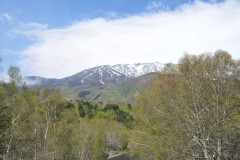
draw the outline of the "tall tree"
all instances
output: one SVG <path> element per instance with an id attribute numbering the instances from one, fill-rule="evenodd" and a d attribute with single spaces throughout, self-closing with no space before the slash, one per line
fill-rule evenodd
<path id="1" fill-rule="evenodd" d="M 4 159 L 8 159 L 8 157 L 11 157 L 11 153 L 14 149 L 16 146 L 16 141 L 14 141 L 15 137 L 16 139 L 18 122 L 19 122 L 24 111 L 24 108 L 21 107 L 23 100 L 18 88 L 17 84 L 20 84 L 21 79 L 20 70 L 19 68 L 12 66 L 10 66 L 8 72 L 9 77 L 10 79 L 10 83 L 5 83 L 4 81 L 1 85 L 1 91 L 3 97 L 4 97 L 3 101 L 2 106 L 4 109 L 5 116 L 8 117 L 8 122 L 10 122 L 10 124 L 8 128 L 4 132 L 5 137 L 4 142 L 5 150 L 3 155 Z"/>
<path id="2" fill-rule="evenodd" d="M 103 130 L 99 130 L 96 134 L 95 137 L 93 149 L 93 159 L 96 160 L 103 159 L 108 157 L 107 150 L 107 138 L 105 132 Z"/>
<path id="3" fill-rule="evenodd" d="M 183 58 L 181 58 L 178 65 L 169 65 L 162 74 L 160 74 L 153 88 L 149 94 L 141 99 L 138 104 L 145 128 L 141 134 L 153 135 L 147 140 L 141 141 L 143 145 L 150 147 L 152 152 L 147 155 L 153 159 L 165 159 L 161 157 L 165 154 L 165 158 L 172 159 L 215 159 L 219 160 L 226 159 L 239 159 L 240 143 L 239 137 L 240 135 L 239 121 L 240 105 L 240 61 L 232 59 L 228 53 L 220 50 L 215 52 L 213 56 L 205 54 L 198 56 L 185 55 Z M 159 149 L 155 149 L 158 145 Z"/>
<path id="4" fill-rule="evenodd" d="M 19 68 L 15 66 L 10 66 L 8 70 L 8 74 L 10 82 L 13 83 L 18 86 L 21 85 L 22 81 L 22 77 L 20 73 L 20 68 Z"/>

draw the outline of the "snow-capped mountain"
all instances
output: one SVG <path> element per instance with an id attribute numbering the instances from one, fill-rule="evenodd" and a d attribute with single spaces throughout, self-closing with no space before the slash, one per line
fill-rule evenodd
<path id="1" fill-rule="evenodd" d="M 164 65 L 158 62 L 154 62 L 156 63 L 145 63 L 129 64 L 119 64 L 111 66 L 113 68 L 117 71 L 125 75 L 130 78 L 138 77 L 139 76 L 150 73 L 155 72 L 156 72 L 160 71 L 163 67 Z"/>
<path id="2" fill-rule="evenodd" d="M 122 82 L 122 81 L 138 77 L 149 73 L 161 71 L 160 70 L 165 66 L 160 63 L 156 62 L 157 63 L 148 63 L 128 64 L 106 65 L 104 65 L 84 70 L 78 73 L 68 77 L 60 79 L 49 79 L 38 77 L 30 76 L 32 77 L 26 77 L 25 79 L 26 83 L 30 86 L 39 85 L 43 87 L 48 87 L 53 88 L 51 87 L 62 85 L 66 85 L 70 87 L 77 86 L 100 86 Z"/>
<path id="3" fill-rule="evenodd" d="M 121 102 L 132 103 L 137 96 L 139 95 L 140 91 L 146 89 L 150 83 L 154 78 L 156 74 L 149 74 L 151 73 L 160 71 L 164 65 L 157 63 L 141 63 L 137 64 L 126 64 L 108 65 L 104 65 L 92 68 L 86 69 L 82 71 L 71 76 L 60 79 L 49 79 L 35 76 L 25 77 L 25 81 L 29 87 L 39 87 L 43 88 L 47 87 L 51 89 L 59 88 L 61 93 L 65 98 L 70 99 L 81 99 L 87 101 Z"/>
<path id="4" fill-rule="evenodd" d="M 127 79 L 127 76 L 124 74 L 120 72 L 119 72 L 110 66 L 108 65 L 102 65 L 104 66 L 100 66 L 84 70 L 72 76 L 61 79 L 61 81 L 67 81 L 69 86 L 79 86 L 84 85 L 99 86 L 114 83 L 118 83 L 122 81 Z"/>

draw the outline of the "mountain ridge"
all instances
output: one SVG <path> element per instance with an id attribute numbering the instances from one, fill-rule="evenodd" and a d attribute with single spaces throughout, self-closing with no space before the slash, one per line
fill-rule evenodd
<path id="1" fill-rule="evenodd" d="M 37 76 L 28 76 L 24 78 L 25 83 L 31 87 L 33 87 L 39 85 L 43 87 L 45 87 L 51 84 L 52 83 L 63 83 L 66 81 L 68 81 L 69 86 L 84 86 L 88 85 L 93 86 L 101 86 L 107 84 L 118 83 L 128 79 L 136 78 L 145 74 L 156 72 L 160 71 L 163 67 L 164 65 L 158 62 L 154 62 L 152 63 L 145 63 L 127 64 L 105 65 L 103 65 L 87 69 L 84 70 L 70 76 L 63 78 L 59 79 L 53 78 L 45 78 Z"/>
<path id="2" fill-rule="evenodd" d="M 35 76 L 25 77 L 25 81 L 27 85 L 31 88 L 38 87 L 43 88 L 47 87 L 51 89 L 59 88 L 63 96 L 68 99 L 81 99 L 87 101 L 102 101 L 108 102 L 123 101 L 127 103 L 133 103 L 135 98 L 139 95 L 140 92 L 147 89 L 151 80 L 155 77 L 155 73 L 160 71 L 164 66 L 163 64 L 156 62 L 152 63 L 147 63 L 127 64 L 107 65 L 103 65 L 87 69 L 70 76 L 61 79 L 57 79 L 51 78 L 51 79 Z"/>

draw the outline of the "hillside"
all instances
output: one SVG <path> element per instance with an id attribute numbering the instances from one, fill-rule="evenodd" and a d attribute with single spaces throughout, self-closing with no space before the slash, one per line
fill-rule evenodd
<path id="1" fill-rule="evenodd" d="M 68 88 L 70 87 L 65 86 L 61 86 L 59 87 L 62 94 L 68 99 L 81 99 L 85 101 L 94 101 L 101 102 L 99 101 L 106 102 L 116 102 L 133 103 L 135 99 L 140 93 L 141 92 L 147 89 L 151 83 L 152 80 L 156 77 L 156 73 L 151 73 L 142 76 L 127 80 L 124 81 L 120 83 L 115 84 L 111 84 L 103 86 L 79 86 Z"/>
<path id="2" fill-rule="evenodd" d="M 25 78 L 25 81 L 30 88 L 38 87 L 39 86 L 42 88 L 47 87 L 51 89 L 59 88 L 63 96 L 68 99 L 81 99 L 87 101 L 92 101 L 115 102 L 120 102 L 133 103 L 135 98 L 141 91 L 146 89 L 151 81 L 154 77 L 154 73 L 159 71 L 162 69 L 163 65 L 159 63 L 146 63 L 140 64 L 121 64 L 111 66 L 107 65 L 100 66 L 84 70 L 71 76 L 60 79 L 50 79 L 39 77 L 30 76 Z"/>

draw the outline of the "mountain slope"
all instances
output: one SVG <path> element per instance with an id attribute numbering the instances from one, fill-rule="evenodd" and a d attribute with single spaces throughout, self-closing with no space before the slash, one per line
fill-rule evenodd
<path id="1" fill-rule="evenodd" d="M 119 64 L 111 66 L 112 65 L 105 65 L 87 69 L 68 77 L 60 79 L 50 79 L 38 77 L 30 76 L 32 77 L 26 77 L 25 80 L 29 87 L 35 87 L 39 86 L 42 88 L 47 87 L 51 89 L 59 88 L 63 96 L 69 99 L 82 99 L 88 101 L 119 101 L 132 102 L 134 98 L 138 95 L 140 90 L 144 90 L 152 78 L 154 77 L 152 73 L 160 71 L 163 67 L 163 65 L 159 63 L 141 63 L 137 64 Z"/>
<path id="2" fill-rule="evenodd" d="M 156 77 L 157 73 L 151 73 L 144 75 L 131 79 L 126 80 L 122 82 L 115 84 L 111 84 L 103 86 L 93 86 L 95 87 L 87 86 L 78 86 L 70 88 L 65 86 L 61 86 L 60 89 L 61 93 L 68 99 L 81 99 L 85 101 L 89 101 L 104 102 L 108 103 L 111 102 L 119 102 L 130 103 L 134 103 L 136 97 L 142 92 L 146 91 L 150 85 L 152 80 Z"/>
<path id="3" fill-rule="evenodd" d="M 70 86 L 68 87 L 81 86 L 100 86 L 119 83 L 128 79 L 130 79 L 146 74 L 154 72 L 157 72 L 161 70 L 163 66 L 161 63 L 156 62 L 154 63 L 149 63 L 127 64 L 119 64 L 111 66 L 112 65 L 105 65 L 92 68 L 84 70 L 78 73 L 68 77 L 60 79 L 49 79 L 38 77 L 30 76 L 32 77 L 26 77 L 25 80 L 28 85 L 32 87 L 36 86 L 47 87 L 53 88 L 54 87 L 64 84 Z"/>
<path id="4" fill-rule="evenodd" d="M 127 79 L 126 75 L 117 71 L 110 66 L 108 65 L 103 65 L 105 66 L 101 66 L 88 69 L 85 70 L 69 77 L 68 77 L 61 79 L 61 82 L 67 82 L 67 83 L 70 87 L 73 86 L 84 86 L 88 85 L 93 86 L 100 86 L 113 83 L 118 83 L 122 81 Z"/>

